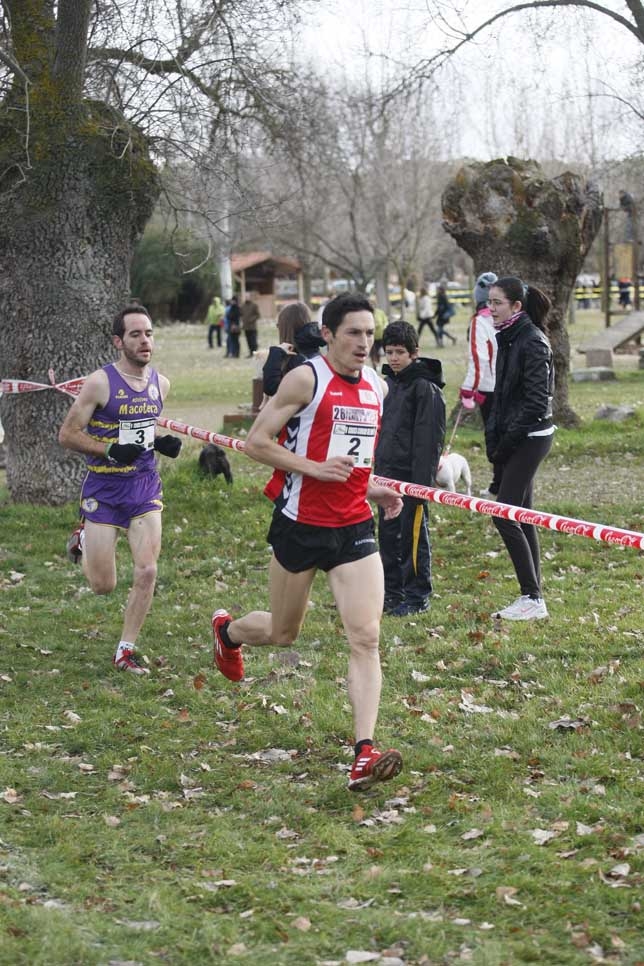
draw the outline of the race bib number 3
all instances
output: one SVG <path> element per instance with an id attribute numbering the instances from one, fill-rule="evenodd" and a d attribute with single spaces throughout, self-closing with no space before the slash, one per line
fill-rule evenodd
<path id="1" fill-rule="evenodd" d="M 118 440 L 119 444 L 135 444 L 144 446 L 147 450 L 154 447 L 154 443 L 156 420 L 155 418 L 142 420 L 121 420 L 119 423 L 119 436 Z"/>
<path id="2" fill-rule="evenodd" d="M 376 432 L 376 426 L 354 424 L 334 421 L 327 454 L 327 459 L 338 456 L 352 456 L 355 464 L 358 467 L 372 467 Z"/>

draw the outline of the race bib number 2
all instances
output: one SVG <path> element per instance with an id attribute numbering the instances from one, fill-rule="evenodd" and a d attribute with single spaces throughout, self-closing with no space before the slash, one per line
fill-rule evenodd
<path id="1" fill-rule="evenodd" d="M 356 467 L 371 467 L 373 462 L 374 447 L 377 427 L 373 426 L 334 422 L 329 444 L 327 459 L 338 456 L 351 456 L 354 460 Z"/>
<path id="2" fill-rule="evenodd" d="M 119 444 L 135 444 L 144 446 L 147 450 L 153 448 L 155 435 L 156 418 L 141 420 L 121 420 L 119 423 L 119 436 L 118 440 Z"/>

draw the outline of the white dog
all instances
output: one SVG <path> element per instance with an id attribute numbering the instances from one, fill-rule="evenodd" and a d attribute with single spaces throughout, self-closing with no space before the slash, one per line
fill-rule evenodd
<path id="1" fill-rule="evenodd" d="M 467 495 L 471 495 L 471 482 L 472 484 L 470 469 L 467 460 L 461 455 L 454 453 L 442 454 L 439 464 L 436 479 L 437 485 L 442 488 L 447 490 L 456 492 L 456 485 L 461 479 L 465 485 Z"/>

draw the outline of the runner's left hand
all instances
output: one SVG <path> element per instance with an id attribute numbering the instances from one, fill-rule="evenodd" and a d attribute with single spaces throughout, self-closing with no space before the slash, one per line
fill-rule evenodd
<path id="1" fill-rule="evenodd" d="M 383 508 L 385 519 L 393 519 L 399 515 L 403 506 L 403 501 L 401 496 L 388 488 L 374 485 L 370 485 L 367 497 Z"/>
<path id="2" fill-rule="evenodd" d="M 162 436 L 155 436 L 154 449 L 163 455 L 173 458 L 177 458 L 182 446 L 182 441 L 177 437 L 170 434 Z"/>

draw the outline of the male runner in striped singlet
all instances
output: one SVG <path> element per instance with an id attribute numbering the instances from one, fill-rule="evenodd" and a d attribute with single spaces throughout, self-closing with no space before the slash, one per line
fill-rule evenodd
<path id="1" fill-rule="evenodd" d="M 80 506 L 83 522 L 74 532 L 68 543 L 68 556 L 77 562 L 81 559 L 85 575 L 96 594 L 109 594 L 116 586 L 115 548 L 119 532 L 126 531 L 134 565 L 133 582 L 126 606 L 121 637 L 113 659 L 115 668 L 139 675 L 148 673 L 135 654 L 135 643 L 152 602 L 161 543 L 162 486 L 155 462 L 154 450 L 175 459 L 182 442 L 173 435 L 156 436 L 156 423 L 169 388 L 169 380 L 149 366 L 153 348 L 152 324 L 148 311 L 140 304 L 125 305 L 113 321 L 113 342 L 119 353 L 118 361 L 93 372 L 85 381 L 59 432 L 59 441 L 64 447 L 85 454 L 88 472 L 82 487 Z"/>
<path id="2" fill-rule="evenodd" d="M 373 743 L 381 689 L 379 635 L 384 596 L 383 571 L 375 537 L 373 515 L 368 498 L 380 505 L 392 517 L 399 513 L 403 502 L 397 494 L 370 481 L 386 386 L 368 364 L 375 328 L 371 302 L 361 294 L 347 293 L 330 300 L 323 310 L 321 333 L 327 345 L 327 356 L 318 356 L 288 373 L 268 405 L 261 411 L 248 435 L 246 454 L 275 468 L 265 492 L 276 505 L 268 537 L 274 553 L 269 566 L 271 612 L 255 611 L 235 620 L 224 610 L 216 610 L 212 619 L 215 664 L 225 677 L 237 682 L 245 674 L 240 644 L 289 646 L 297 639 L 307 608 L 311 586 L 317 569 L 326 571 L 349 644 L 348 690 L 354 721 L 355 759 L 349 779 L 349 788 L 356 791 L 395 777 L 403 766 L 398 750 L 378 751 Z"/>

